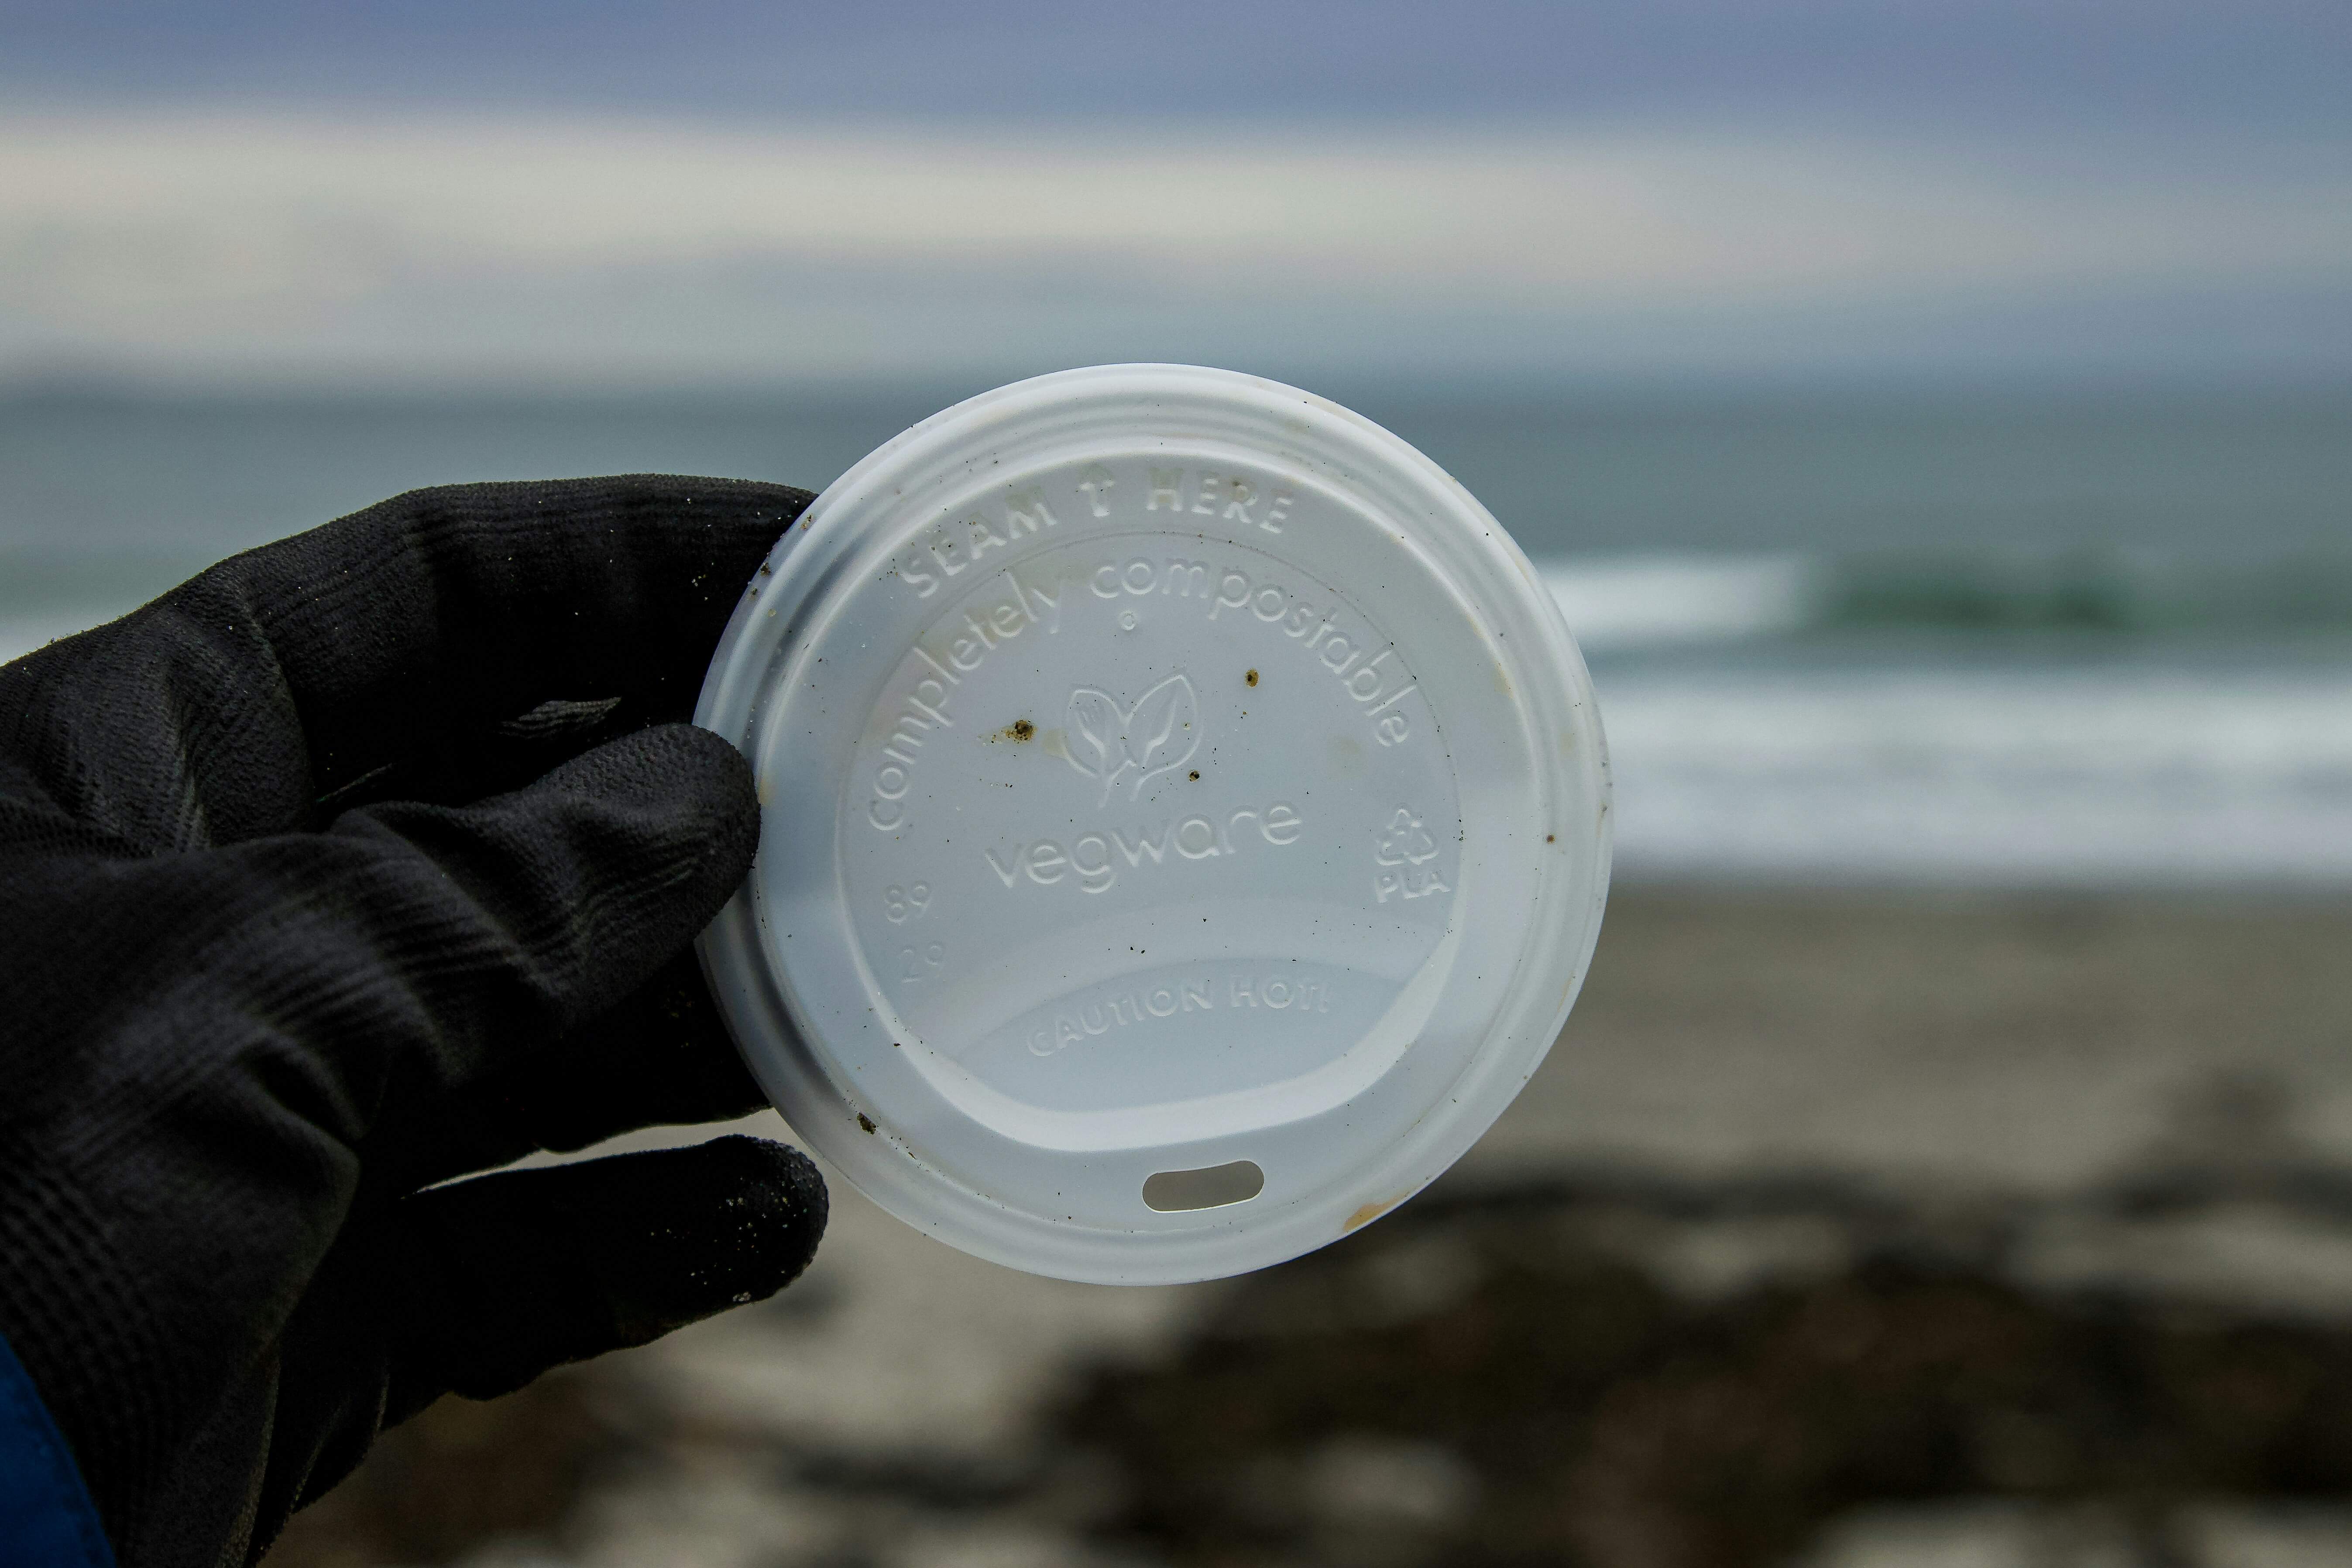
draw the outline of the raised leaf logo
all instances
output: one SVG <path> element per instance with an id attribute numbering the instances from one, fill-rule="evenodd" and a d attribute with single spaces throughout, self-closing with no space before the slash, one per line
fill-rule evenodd
<path id="1" fill-rule="evenodd" d="M 1098 805 L 1106 805 L 1121 781 L 1129 781 L 1131 799 L 1139 797 L 1146 783 L 1189 762 L 1200 742 L 1196 695 L 1188 679 L 1180 672 L 1159 681 L 1126 710 L 1106 691 L 1084 687 L 1071 692 L 1066 713 L 1065 752 L 1075 768 L 1101 784 Z"/>

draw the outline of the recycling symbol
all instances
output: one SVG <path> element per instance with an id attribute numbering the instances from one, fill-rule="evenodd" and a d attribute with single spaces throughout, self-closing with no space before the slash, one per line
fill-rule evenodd
<path id="1" fill-rule="evenodd" d="M 1400 807 L 1389 820 L 1376 845 L 1375 860 L 1381 866 L 1421 865 L 1438 855 L 1437 846 L 1426 830 L 1422 819 L 1406 807 Z"/>

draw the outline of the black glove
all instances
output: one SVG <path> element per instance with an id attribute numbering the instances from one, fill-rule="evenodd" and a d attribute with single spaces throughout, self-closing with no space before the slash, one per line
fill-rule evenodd
<path id="1" fill-rule="evenodd" d="M 131 1566 L 250 1563 L 296 1510 L 352 1469 L 378 1432 L 447 1391 L 488 1398 L 557 1364 L 632 1343 L 783 1287 L 807 1264 L 826 1216 L 822 1182 L 796 1152 L 747 1138 L 427 1188 L 448 1178 L 646 1125 L 731 1118 L 764 1103 L 725 1037 L 688 945 L 746 874 L 758 828 L 751 772 L 729 743 L 686 725 L 704 667 L 743 584 L 810 498 L 795 489 L 721 480 L 635 478 L 422 490 L 221 564 L 124 619 L 0 668 L 0 1327 L 69 1441 L 120 1559 Z"/>

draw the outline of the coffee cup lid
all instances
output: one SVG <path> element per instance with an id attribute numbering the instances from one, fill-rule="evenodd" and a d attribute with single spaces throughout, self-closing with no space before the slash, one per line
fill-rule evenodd
<path id="1" fill-rule="evenodd" d="M 866 458 L 818 497 L 749 585 L 709 668 L 696 721 L 739 744 L 754 766 L 763 824 L 752 874 L 701 942 L 707 973 L 750 1066 L 797 1134 L 884 1208 L 956 1247 L 1025 1270 L 1076 1279 L 1149 1284 L 1219 1277 L 1268 1265 L 1334 1240 L 1401 1204 L 1457 1160 L 1513 1099 L 1558 1036 L 1594 948 L 1610 866 L 1608 764 L 1588 675 L 1561 615 L 1523 554 L 1475 499 L 1405 441 L 1337 405 L 1272 381 L 1202 367 L 1141 364 L 1069 370 L 988 392 L 918 425 Z"/>

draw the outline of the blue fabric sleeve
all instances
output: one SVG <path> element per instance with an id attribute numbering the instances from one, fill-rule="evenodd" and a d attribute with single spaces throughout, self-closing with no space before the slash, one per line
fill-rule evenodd
<path id="1" fill-rule="evenodd" d="M 71 1453 L 29 1377 L 4 1338 L 0 1338 L 0 1568 L 113 1568 L 114 1558 Z"/>

